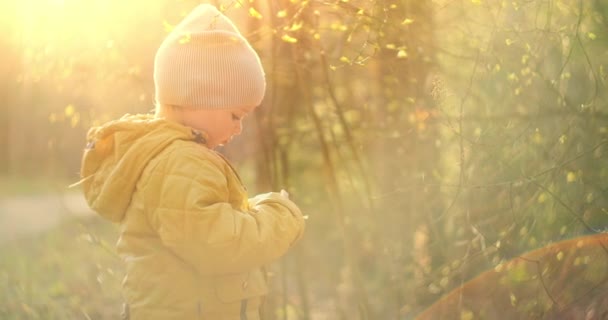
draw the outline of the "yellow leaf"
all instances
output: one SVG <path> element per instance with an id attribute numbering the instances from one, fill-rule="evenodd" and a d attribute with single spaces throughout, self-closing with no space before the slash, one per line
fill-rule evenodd
<path id="1" fill-rule="evenodd" d="M 576 173 L 571 171 L 567 173 L 567 182 L 570 183 L 575 182 L 577 177 Z"/>
<path id="2" fill-rule="evenodd" d="M 170 32 L 174 29 L 174 26 L 170 24 L 165 20 L 164 22 L 163 20 L 163 25 L 165 32 L 169 33 Z"/>
<path id="3" fill-rule="evenodd" d="M 505 38 L 505 44 L 508 46 L 512 45 L 515 41 L 511 39 L 507 38 L 506 40 Z"/>
<path id="4" fill-rule="evenodd" d="M 480 5 L 481 4 L 481 0 L 471 0 L 472 3 L 476 5 Z"/>
<path id="5" fill-rule="evenodd" d="M 284 41 L 288 43 L 296 43 L 298 40 L 297 39 L 286 34 L 285 34 L 280 38 Z"/>
<path id="6" fill-rule="evenodd" d="M 249 14 L 254 18 L 258 19 L 262 19 L 262 16 L 255 8 L 251 7 L 249 9 Z"/>
<path id="7" fill-rule="evenodd" d="M 333 22 L 330 26 L 331 29 L 337 31 L 344 31 L 348 30 L 348 27 L 345 25 L 337 22 Z"/>
<path id="8" fill-rule="evenodd" d="M 407 52 L 403 49 L 402 49 L 398 51 L 397 56 L 399 58 L 407 58 L 408 56 Z"/>
<path id="9" fill-rule="evenodd" d="M 464 309 L 460 311 L 460 319 L 463 320 L 473 320 L 474 318 L 474 313 L 468 310 Z"/>
<path id="10" fill-rule="evenodd" d="M 191 34 L 186 34 L 186 35 L 180 38 L 179 40 L 179 44 L 185 44 L 190 42 L 191 40 Z"/>
<path id="11" fill-rule="evenodd" d="M 339 58 L 340 61 L 346 63 L 350 64 L 351 62 L 351 61 L 348 57 L 344 56 L 343 56 Z"/>
<path id="12" fill-rule="evenodd" d="M 71 120 L 70 123 L 72 128 L 75 128 L 78 124 L 80 120 L 80 116 L 79 113 L 77 113 L 73 115 L 70 120 Z"/>
<path id="13" fill-rule="evenodd" d="M 400 24 L 404 25 L 408 25 L 413 23 L 414 21 L 413 19 L 407 18 Z"/>
<path id="14" fill-rule="evenodd" d="M 278 12 L 277 15 L 278 18 L 283 18 L 287 16 L 287 12 L 286 10 L 282 10 Z"/>
<path id="15" fill-rule="evenodd" d="M 287 29 L 285 30 L 289 31 L 296 31 L 301 29 L 303 24 L 302 20 L 297 22 L 295 22 Z"/>
<path id="16" fill-rule="evenodd" d="M 589 32 L 587 35 L 589 39 L 594 40 L 597 38 L 596 34 L 592 32 Z"/>
<path id="17" fill-rule="evenodd" d="M 70 104 L 65 108 L 64 113 L 66 117 L 70 117 L 75 113 L 75 109 L 73 105 L 71 104 Z"/>

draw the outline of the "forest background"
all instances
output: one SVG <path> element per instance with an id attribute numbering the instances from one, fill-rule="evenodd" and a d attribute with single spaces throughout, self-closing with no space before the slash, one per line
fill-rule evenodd
<path id="1" fill-rule="evenodd" d="M 329 0 L 231 1 L 212 1 L 232 18 L 259 53 L 267 73 L 268 91 L 262 106 L 245 124 L 245 133 L 222 151 L 236 164 L 252 194 L 286 188 L 308 216 L 307 235 L 292 253 L 271 267 L 274 292 L 269 298 L 266 319 L 410 319 L 486 270 L 502 271 L 509 261 L 537 248 L 552 248 L 542 258 L 512 269 L 499 281 L 483 283 L 486 289 L 508 287 L 507 304 L 492 307 L 498 315 L 514 310 L 528 318 L 561 318 L 596 315 L 606 293 L 608 249 L 600 242 L 581 245 L 594 253 L 568 255 L 553 245 L 563 240 L 604 235 L 608 221 L 608 2 L 600 0 Z M 201 1 L 17 0 L 0 3 L 1 44 L 0 113 L 0 198 L 69 193 L 68 185 L 79 179 L 78 172 L 87 129 L 128 113 L 146 113 L 153 109 L 153 58 L 157 47 L 173 26 Z M 113 250 L 117 228 L 97 218 L 77 218 L 40 233 L 0 244 L 0 318 L 5 319 L 116 319 L 122 303 L 119 290 L 123 269 Z M 459 300 L 448 313 L 455 319 L 489 318 L 489 310 L 478 306 L 484 302 Z M 571 291 L 568 283 L 583 283 L 596 291 Z M 560 276 L 546 282 L 549 273 L 559 269 Z M 25 211 L 18 214 L 35 217 L 46 213 Z M 515 291 L 513 283 L 526 284 Z"/>

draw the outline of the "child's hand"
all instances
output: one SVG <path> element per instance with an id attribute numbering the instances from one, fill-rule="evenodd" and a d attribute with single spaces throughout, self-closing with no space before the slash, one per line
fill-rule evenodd
<path id="1" fill-rule="evenodd" d="M 289 194 L 286 190 L 282 189 L 280 191 L 280 195 L 288 199 L 289 199 Z M 303 218 L 305 220 L 309 219 L 308 218 L 308 215 L 304 215 Z"/>
<path id="2" fill-rule="evenodd" d="M 282 196 L 288 199 L 289 199 L 289 194 L 286 190 L 282 189 L 281 188 L 280 195 Z"/>

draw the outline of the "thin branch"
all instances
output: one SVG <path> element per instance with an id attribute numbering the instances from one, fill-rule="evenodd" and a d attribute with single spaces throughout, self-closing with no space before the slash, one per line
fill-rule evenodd
<path id="1" fill-rule="evenodd" d="M 531 182 L 532 183 L 550 195 L 575 218 L 587 229 L 587 231 L 595 233 L 599 233 L 600 231 L 593 228 L 584 221 L 584 219 L 571 208 L 559 197 L 553 192 L 543 185 L 539 183 L 534 180 L 530 180 Z"/>
<path id="2" fill-rule="evenodd" d="M 580 47 L 586 59 L 587 64 L 588 64 L 592 74 L 594 78 L 594 94 L 592 99 L 590 100 L 595 101 L 599 93 L 599 80 L 592 63 L 588 53 L 582 42 L 581 36 L 580 35 L 578 26 L 577 25 L 576 34 L 576 38 Z M 583 0 L 580 0 L 580 14 L 581 18 L 580 18 L 582 21 L 583 11 Z"/>

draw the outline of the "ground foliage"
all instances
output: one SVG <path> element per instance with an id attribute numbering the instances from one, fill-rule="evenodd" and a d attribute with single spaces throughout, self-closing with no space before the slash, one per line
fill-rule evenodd
<path id="1" fill-rule="evenodd" d="M 122 265 L 114 250 L 112 241 L 117 237 L 117 228 L 98 219 L 68 220 L 52 230 L 43 234 L 26 237 L 17 242 L 0 242 L 0 318 L 9 320 L 16 319 L 46 319 L 50 320 L 79 319 L 118 319 L 121 305 L 120 285 L 124 274 Z"/>
<path id="2" fill-rule="evenodd" d="M 239 26 L 259 52 L 267 72 L 269 91 L 261 109 L 247 121 L 248 132 L 225 151 L 240 168 L 252 192 L 286 188 L 309 216 L 307 235 L 294 252 L 273 268 L 274 293 L 270 298 L 267 319 L 409 319 L 485 270 L 493 269 L 528 251 L 565 239 L 603 233 L 608 220 L 607 175 L 608 114 L 606 82 L 608 6 L 601 1 L 538 0 L 524 1 L 450 0 L 293 1 L 228 1 L 217 3 Z M 117 1 L 66 1 L 49 2 L 35 10 L 25 11 L 20 4 L 8 4 L 10 12 L 17 12 L 13 19 L 14 36 L 3 39 L 10 49 L 3 53 L 9 62 L 2 92 L 9 107 L 3 110 L 2 119 L 10 119 L 0 137 L 7 147 L 1 160 L 5 173 L 16 175 L 39 174 L 69 176 L 76 172 L 86 128 L 126 113 L 147 112 L 153 104 L 152 55 L 165 33 L 199 1 L 159 1 L 124 5 Z M 464 318 L 480 316 L 473 313 L 462 313 Z M 97 13 L 83 18 L 83 11 Z M 499 281 L 488 286 L 507 286 Z"/>

